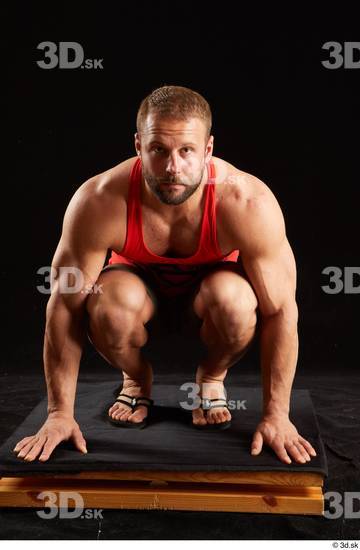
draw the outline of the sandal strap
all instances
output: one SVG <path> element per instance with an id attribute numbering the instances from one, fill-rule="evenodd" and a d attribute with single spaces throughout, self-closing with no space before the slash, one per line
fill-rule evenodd
<path id="1" fill-rule="evenodd" d="M 152 406 L 154 402 L 153 400 L 145 397 L 136 397 L 130 396 L 126 394 L 121 394 L 117 397 L 116 401 L 125 404 L 134 409 L 136 407 L 140 405 L 148 407 Z M 130 399 L 130 402 L 123 399 L 121 397 L 125 397 Z"/>
<path id="2" fill-rule="evenodd" d="M 118 398 L 117 397 L 116 402 L 119 402 L 127 405 L 131 408 L 133 408 L 133 406 L 132 402 L 126 401 L 124 399 Z"/>
<path id="3" fill-rule="evenodd" d="M 131 400 L 135 399 L 134 398 L 134 397 L 127 394 L 121 393 L 120 391 L 120 395 L 119 393 L 118 398 L 123 397 L 129 398 Z"/>
<path id="4" fill-rule="evenodd" d="M 138 405 L 142 405 L 148 407 L 152 406 L 154 404 L 154 400 L 144 397 L 140 397 L 136 398 L 136 402 L 137 400 L 136 406 Z M 143 402 L 144 401 L 146 402 Z"/>
<path id="5" fill-rule="evenodd" d="M 201 407 L 203 410 L 207 410 L 218 407 L 224 407 L 228 409 L 229 409 L 226 399 L 222 398 L 211 399 L 207 398 L 201 398 Z M 224 403 L 214 404 L 215 401 L 220 401 Z"/>

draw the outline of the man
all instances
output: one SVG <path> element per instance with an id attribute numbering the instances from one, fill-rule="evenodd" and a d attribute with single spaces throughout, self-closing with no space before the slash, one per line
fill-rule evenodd
<path id="1" fill-rule="evenodd" d="M 214 138 L 211 134 L 211 113 L 209 105 L 201 95 L 184 87 L 163 86 L 144 99 L 138 112 L 135 139 L 136 156 L 87 181 L 76 191 L 65 213 L 62 235 L 51 265 L 57 270 L 48 304 L 44 348 L 44 360 L 48 391 L 48 418 L 37 434 L 23 439 L 14 447 L 20 458 L 46 461 L 60 441 L 71 439 L 79 451 L 86 452 L 86 443 L 73 415 L 77 377 L 82 350 L 87 334 L 100 354 L 123 373 L 123 387 L 120 395 L 108 411 L 109 419 L 119 426 L 144 426 L 151 404 L 152 367 L 140 351 L 149 337 L 145 326 L 155 315 L 157 308 L 156 294 L 173 301 L 174 295 L 191 297 L 191 310 L 201 324 L 200 337 L 208 352 L 195 373 L 201 400 L 192 412 L 194 427 L 228 427 L 231 417 L 225 397 L 223 381 L 229 368 L 238 362 L 254 338 L 258 312 L 263 380 L 263 416 L 254 434 L 251 453 L 258 456 L 264 444 L 269 445 L 283 463 L 308 461 L 316 454 L 311 444 L 300 435 L 289 419 L 289 404 L 298 351 L 295 260 L 287 239 L 281 210 L 271 190 L 257 178 L 212 155 Z M 72 266 L 82 271 L 83 289 L 74 293 L 62 293 L 59 267 Z M 112 251 L 110 263 L 103 268 L 108 249 Z"/>

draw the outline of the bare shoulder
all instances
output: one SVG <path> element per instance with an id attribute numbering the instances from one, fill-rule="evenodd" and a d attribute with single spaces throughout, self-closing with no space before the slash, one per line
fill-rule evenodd
<path id="1" fill-rule="evenodd" d="M 105 171 L 90 178 L 79 187 L 77 191 L 78 195 L 85 199 L 90 200 L 95 204 L 98 202 L 100 203 L 107 202 L 107 203 L 120 202 L 127 198 L 128 188 L 131 170 L 137 157 L 132 157 Z"/>
<path id="2" fill-rule="evenodd" d="M 262 199 L 268 199 L 275 198 L 271 190 L 264 182 L 254 175 L 241 170 L 220 158 L 213 157 L 216 171 L 216 184 L 219 189 L 218 194 L 220 199 L 227 205 L 231 206 L 235 199 L 239 206 L 245 207 L 250 206 Z"/>
<path id="3" fill-rule="evenodd" d="M 122 246 L 122 235 L 126 230 L 126 203 L 130 175 L 135 159 L 133 157 L 104 172 L 96 175 L 84 182 L 75 192 L 67 208 L 64 219 L 64 228 L 65 232 L 77 233 L 79 240 L 86 240 L 86 235 L 95 231 L 98 235 L 102 235 L 103 245 L 109 248 Z"/>
<path id="4" fill-rule="evenodd" d="M 218 200 L 217 205 L 220 221 L 229 237 L 232 244 L 237 248 L 246 248 L 250 246 L 259 246 L 267 238 L 282 239 L 285 234 L 284 218 L 279 203 L 268 185 L 256 176 L 241 170 L 226 161 L 215 157 L 216 179 Z"/>

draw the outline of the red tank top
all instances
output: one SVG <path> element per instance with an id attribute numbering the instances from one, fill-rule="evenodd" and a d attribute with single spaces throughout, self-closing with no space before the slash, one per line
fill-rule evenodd
<path id="1" fill-rule="evenodd" d="M 223 255 L 218 245 L 216 234 L 215 174 L 215 167 L 212 161 L 208 166 L 208 180 L 204 188 L 205 197 L 200 239 L 196 252 L 191 256 L 183 258 L 179 257 L 158 256 L 150 251 L 144 242 L 142 228 L 142 217 L 140 197 L 141 185 L 141 159 L 136 159 L 131 171 L 127 205 L 127 233 L 124 247 L 120 255 L 113 251 L 108 264 L 123 263 L 143 267 L 152 272 L 163 289 L 168 289 L 168 294 L 176 294 L 184 289 L 196 276 L 201 268 L 223 261 L 229 261 L 236 262 L 239 255 L 239 250 L 233 250 L 229 255 Z"/>

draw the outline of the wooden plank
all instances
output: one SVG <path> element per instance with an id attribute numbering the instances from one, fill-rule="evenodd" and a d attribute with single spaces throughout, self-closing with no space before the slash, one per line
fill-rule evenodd
<path id="1" fill-rule="evenodd" d="M 170 482 L 166 485 L 153 486 L 147 482 L 127 482 L 115 480 L 75 480 L 47 479 L 41 478 L 3 478 L 0 482 L 0 506 L 34 507 L 41 508 L 47 503 L 37 498 L 42 491 L 61 492 L 79 492 L 83 499 L 85 508 L 142 509 L 204 511 L 223 511 L 265 513 L 300 514 L 322 515 L 324 508 L 323 496 L 320 486 L 306 487 L 296 487 L 255 484 L 234 484 Z"/>
<path id="2" fill-rule="evenodd" d="M 123 471 L 94 471 L 74 473 L 54 474 L 49 474 L 43 473 L 40 477 L 59 479 L 83 479 L 122 480 L 165 481 L 216 483 L 251 484 L 255 483 L 268 485 L 303 486 L 317 486 L 322 487 L 324 480 L 323 475 L 317 473 L 307 472 L 270 471 L 220 472 L 182 471 L 183 472 L 150 470 L 125 470 Z"/>

